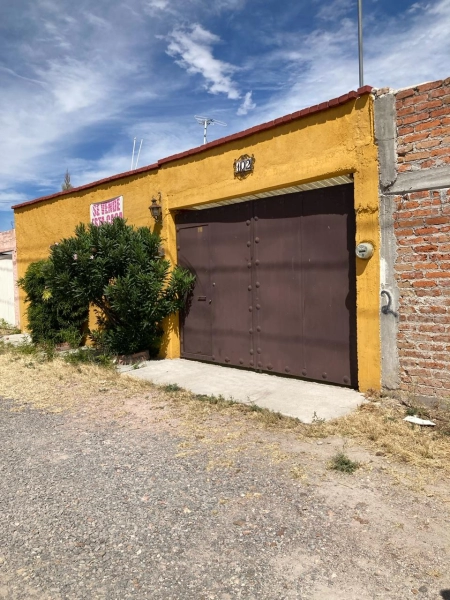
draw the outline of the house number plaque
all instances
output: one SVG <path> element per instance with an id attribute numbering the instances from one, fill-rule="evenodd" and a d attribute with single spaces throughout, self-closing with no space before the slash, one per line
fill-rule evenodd
<path id="1" fill-rule="evenodd" d="M 254 155 L 250 156 L 248 154 L 244 154 L 234 161 L 234 176 L 238 178 L 244 178 L 253 172 L 255 159 Z"/>

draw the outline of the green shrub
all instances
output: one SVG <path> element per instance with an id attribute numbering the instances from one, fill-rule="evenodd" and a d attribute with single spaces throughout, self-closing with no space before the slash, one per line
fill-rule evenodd
<path id="1" fill-rule="evenodd" d="M 97 330 L 90 333 L 95 346 L 106 354 L 112 353 L 129 354 L 148 349 L 153 357 L 158 352 L 163 332 L 162 324 L 165 318 L 183 308 L 195 277 L 187 271 L 177 267 L 171 271 L 169 261 L 161 259 L 159 253 L 160 237 L 145 227 L 137 228 L 127 225 L 123 219 L 116 219 L 111 223 L 104 223 L 99 226 L 79 224 L 75 231 L 75 235 L 52 246 L 49 260 L 31 264 L 20 284 L 27 293 L 29 322 L 33 340 L 50 339 L 57 341 L 67 341 L 76 347 L 86 334 L 86 327 L 89 305 L 93 305 L 96 310 Z"/>
<path id="2" fill-rule="evenodd" d="M 27 311 L 28 324 L 33 342 L 38 343 L 51 342 L 55 344 L 69 341 L 75 344 L 75 340 L 78 339 L 78 346 L 82 339 L 82 331 L 86 325 L 89 307 L 88 303 L 73 296 L 67 286 L 63 287 L 58 284 L 55 266 L 51 256 L 48 260 L 43 260 L 30 264 L 24 277 L 19 281 L 19 285 L 25 290 L 28 304 Z"/>

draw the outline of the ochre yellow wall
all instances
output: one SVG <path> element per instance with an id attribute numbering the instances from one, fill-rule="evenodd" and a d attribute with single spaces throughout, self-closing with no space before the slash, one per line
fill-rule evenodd
<path id="1" fill-rule="evenodd" d="M 369 94 L 343 105 L 253 134 L 162 165 L 157 169 L 124 178 L 15 210 L 19 276 L 23 275 L 29 263 L 48 256 L 49 246 L 64 237 L 70 236 L 79 222 L 89 222 L 89 205 L 120 195 L 124 196 L 124 217 L 133 225 L 155 227 L 148 209 L 153 195 L 161 191 L 164 217 L 160 233 L 164 241 L 167 258 L 176 263 L 176 235 L 174 221 L 174 210 L 257 193 L 349 173 L 354 173 L 356 224 L 356 242 L 369 241 L 375 245 L 375 255 L 368 261 L 357 260 L 357 333 L 359 387 L 363 392 L 369 388 L 380 389 L 379 276 L 378 174 L 373 128 L 373 101 Z M 180 352 L 178 320 L 174 316 L 166 325 L 167 334 L 162 347 L 163 356 L 177 358 Z M 255 156 L 255 169 L 253 174 L 242 180 L 234 178 L 233 161 L 244 153 Z M 22 322 L 25 322 L 23 293 L 21 299 Z"/>

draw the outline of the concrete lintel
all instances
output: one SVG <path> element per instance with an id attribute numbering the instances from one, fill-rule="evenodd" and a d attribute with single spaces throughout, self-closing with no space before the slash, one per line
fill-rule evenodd
<path id="1" fill-rule="evenodd" d="M 396 181 L 388 189 L 384 190 L 384 194 L 397 195 L 419 191 L 430 190 L 435 189 L 450 188 L 450 166 L 445 166 L 435 168 L 411 171 L 399 174 Z"/>

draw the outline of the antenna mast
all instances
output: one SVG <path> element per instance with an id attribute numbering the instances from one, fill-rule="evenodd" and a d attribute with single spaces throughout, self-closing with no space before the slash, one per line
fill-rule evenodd
<path id="1" fill-rule="evenodd" d="M 137 154 L 136 162 L 134 161 L 136 145 L 136 137 L 134 137 L 133 143 L 133 147 L 130 170 L 133 170 L 137 168 L 137 166 L 139 159 L 142 146 L 143 142 L 143 139 L 140 140 L 140 144 L 138 153 Z"/>
<path id="2" fill-rule="evenodd" d="M 224 122 L 212 118 L 201 116 L 197 116 L 196 114 L 195 118 L 198 123 L 203 126 L 203 144 L 207 144 L 207 129 L 209 125 L 213 125 L 214 124 L 222 126 L 226 126 L 228 125 Z"/>
<path id="3" fill-rule="evenodd" d="M 364 85 L 363 57 L 363 34 L 362 11 L 362 0 L 358 0 L 358 42 L 359 64 L 359 87 L 363 87 Z"/>

